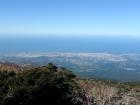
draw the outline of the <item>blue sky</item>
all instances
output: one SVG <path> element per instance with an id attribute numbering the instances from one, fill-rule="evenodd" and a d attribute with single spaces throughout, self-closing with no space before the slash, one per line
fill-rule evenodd
<path id="1" fill-rule="evenodd" d="M 0 35 L 47 35 L 80 35 L 78 36 L 85 35 L 92 35 L 90 36 L 99 35 L 108 35 L 115 36 L 113 35 L 122 36 L 139 36 L 140 34 L 140 0 L 0 0 Z"/>

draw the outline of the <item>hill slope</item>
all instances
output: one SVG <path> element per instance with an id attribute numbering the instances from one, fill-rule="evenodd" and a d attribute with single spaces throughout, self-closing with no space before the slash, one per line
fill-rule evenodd
<path id="1" fill-rule="evenodd" d="M 138 83 L 124 83 L 112 81 L 105 80 L 91 79 L 86 79 L 77 77 L 71 72 L 64 68 L 59 68 L 50 62 L 48 65 L 40 67 L 27 69 L 22 71 L 15 72 L 11 71 L 0 71 L 0 105 L 41 105 L 47 105 L 99 105 L 139 105 L 140 101 L 140 84 Z"/>

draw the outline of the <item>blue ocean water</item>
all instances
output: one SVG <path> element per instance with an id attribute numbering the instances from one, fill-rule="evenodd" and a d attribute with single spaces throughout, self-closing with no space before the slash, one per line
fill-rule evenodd
<path id="1" fill-rule="evenodd" d="M 111 37 L 107 36 L 101 37 L 63 37 L 39 37 L 32 36 L 28 37 L 1 37 L 0 40 L 0 52 L 99 52 L 118 53 L 140 53 L 140 38 L 124 37 Z"/>

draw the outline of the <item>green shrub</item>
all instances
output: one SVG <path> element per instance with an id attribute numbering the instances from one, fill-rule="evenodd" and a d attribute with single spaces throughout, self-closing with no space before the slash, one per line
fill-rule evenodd
<path id="1" fill-rule="evenodd" d="M 0 82 L 0 92 L 2 92 L 0 95 L 1 96 L 0 100 L 0 104 L 3 105 L 76 105 L 76 104 L 73 99 L 73 97 L 75 89 L 77 89 L 77 85 L 74 80 L 75 76 L 74 74 L 67 70 L 63 68 L 59 70 L 58 70 L 56 66 L 50 63 L 46 66 L 40 67 L 39 68 L 35 68 L 31 70 L 23 71 L 16 74 L 8 73 L 8 72 L 0 74 L 0 78 L 2 78 L 2 80 Z"/>

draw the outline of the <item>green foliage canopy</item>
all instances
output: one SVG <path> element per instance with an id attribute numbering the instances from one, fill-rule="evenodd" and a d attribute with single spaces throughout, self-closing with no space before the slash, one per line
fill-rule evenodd
<path id="1" fill-rule="evenodd" d="M 68 71 L 64 68 L 58 69 L 54 64 L 50 63 L 46 66 L 40 67 L 29 70 L 24 71 L 16 73 L 12 72 L 0 72 L 0 105 L 77 105 L 79 104 L 75 103 L 73 98 L 74 92 L 78 87 L 75 81 L 74 82 L 75 75 L 69 71 Z"/>

